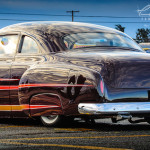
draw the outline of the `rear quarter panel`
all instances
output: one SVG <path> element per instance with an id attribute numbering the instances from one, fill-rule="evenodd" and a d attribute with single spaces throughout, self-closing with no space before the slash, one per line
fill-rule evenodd
<path id="1" fill-rule="evenodd" d="M 54 114 L 73 115 L 77 115 L 78 111 L 77 107 L 80 102 L 99 102 L 101 97 L 99 92 L 98 91 L 98 83 L 100 79 L 100 75 L 96 72 L 87 68 L 74 65 L 69 65 L 71 64 L 57 62 L 49 64 L 50 63 L 46 62 L 41 64 L 40 63 L 27 70 L 22 77 L 19 84 L 19 100 L 20 104 L 29 104 L 30 106 L 30 112 L 27 112 L 32 116 L 37 116 Z M 43 106 L 43 108 L 33 108 L 33 106 L 35 106 L 38 105 L 38 107 Z"/>

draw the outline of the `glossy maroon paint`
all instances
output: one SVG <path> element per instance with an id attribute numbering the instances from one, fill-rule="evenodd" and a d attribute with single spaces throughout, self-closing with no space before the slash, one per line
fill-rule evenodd
<path id="1" fill-rule="evenodd" d="M 22 109 L 19 113 L 13 110 L 9 111 L 0 111 L 0 117 L 23 117 L 47 115 L 55 114 L 62 115 L 79 115 L 77 107 L 79 103 L 91 103 L 114 102 L 122 102 L 127 101 L 131 102 L 138 101 L 149 101 L 150 77 L 150 55 L 138 50 L 113 48 L 99 47 L 87 48 L 69 51 L 66 48 L 64 43 L 62 43 L 61 38 L 66 35 L 71 33 L 86 32 L 108 32 L 125 36 L 124 34 L 114 30 L 107 29 L 85 24 L 68 23 L 46 22 L 42 23 L 31 23 L 8 26 L 0 31 L 2 35 L 7 35 L 17 33 L 19 37 L 18 42 L 19 43 L 15 55 L 11 56 L 0 57 L 0 79 L 17 79 L 12 81 L 11 80 L 5 81 L 0 80 L 0 86 L 15 86 L 15 89 L 6 89 L 0 90 L 0 105 L 40 105 L 54 106 L 56 107 L 51 107 L 32 109 Z M 39 48 L 38 54 L 21 54 L 22 38 L 24 36 L 28 36 L 36 42 Z M 100 89 L 102 79 L 104 83 L 104 89 Z"/>

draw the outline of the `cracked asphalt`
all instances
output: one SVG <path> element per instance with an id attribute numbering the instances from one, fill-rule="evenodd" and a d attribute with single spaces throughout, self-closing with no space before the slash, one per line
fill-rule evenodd
<path id="1" fill-rule="evenodd" d="M 102 119 L 96 120 L 96 124 L 88 124 L 81 120 L 77 120 L 72 124 L 56 127 L 45 127 L 37 121 L 29 119 L 0 119 L 0 150 L 78 150 L 82 149 L 97 150 L 122 150 L 126 149 L 145 150 L 149 150 L 150 144 L 150 125 L 145 122 L 136 124 L 132 124 L 126 121 L 119 122 L 115 124 L 112 124 L 110 119 Z"/>

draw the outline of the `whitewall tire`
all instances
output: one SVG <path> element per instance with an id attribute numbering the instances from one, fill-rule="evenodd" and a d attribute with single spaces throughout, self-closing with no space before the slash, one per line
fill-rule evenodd
<path id="1" fill-rule="evenodd" d="M 47 116 L 41 116 L 40 118 L 42 122 L 45 126 L 54 126 L 59 124 L 61 120 L 61 116 L 57 115 L 51 115 Z"/>

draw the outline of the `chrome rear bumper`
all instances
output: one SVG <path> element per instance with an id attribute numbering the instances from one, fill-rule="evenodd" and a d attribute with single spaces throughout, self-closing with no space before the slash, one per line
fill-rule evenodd
<path id="1" fill-rule="evenodd" d="M 150 112 L 150 102 L 128 102 L 124 103 L 80 103 L 78 106 L 78 110 L 80 114 L 88 114 L 92 115 L 101 114 L 115 114 L 123 112 L 134 113 L 139 113 Z"/>

